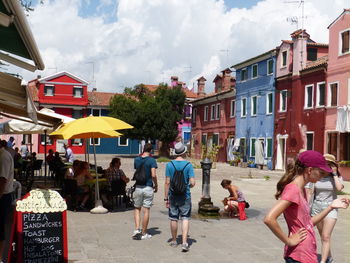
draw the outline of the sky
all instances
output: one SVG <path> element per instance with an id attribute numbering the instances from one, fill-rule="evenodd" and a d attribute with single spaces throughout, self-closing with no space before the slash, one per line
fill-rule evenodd
<path id="1" fill-rule="evenodd" d="M 12 66 L 8 71 L 22 75 L 26 81 L 34 79 L 38 75 L 45 77 L 65 70 L 89 82 L 89 90 L 94 88 L 102 92 L 123 92 L 125 87 L 132 87 L 140 83 L 149 84 L 170 83 L 170 76 L 176 76 L 196 91 L 197 79 L 203 75 L 207 80 L 206 93 L 213 90 L 215 76 L 226 68 L 279 46 L 282 39 L 290 39 L 290 33 L 301 27 L 302 6 L 299 1 L 286 0 L 100 0 L 44 0 L 44 5 L 33 0 L 34 10 L 28 14 L 28 21 L 46 67 L 45 71 L 28 72 Z M 304 27 L 315 42 L 328 43 L 328 25 L 346 8 L 350 7 L 348 0 L 304 0 Z M 298 25 L 289 22 L 291 17 L 298 18 Z"/>

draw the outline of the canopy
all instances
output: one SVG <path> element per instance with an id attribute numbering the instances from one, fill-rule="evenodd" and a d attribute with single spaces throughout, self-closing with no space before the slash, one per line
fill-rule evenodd
<path id="1" fill-rule="evenodd" d="M 30 118 L 23 118 L 15 119 L 1 123 L 0 124 L 0 134 L 44 134 L 45 132 L 50 133 L 62 123 L 67 123 L 71 121 L 76 120 L 75 119 L 56 113 L 48 109 L 44 108 L 38 112 L 44 115 L 56 118 L 57 120 L 56 124 L 41 122 L 38 124 L 32 123 Z"/>

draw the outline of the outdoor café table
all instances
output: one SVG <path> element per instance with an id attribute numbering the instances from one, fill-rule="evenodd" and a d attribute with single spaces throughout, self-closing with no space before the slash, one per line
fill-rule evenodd
<path id="1" fill-rule="evenodd" d="M 92 189 L 96 183 L 96 179 L 89 179 L 85 181 L 85 184 L 91 188 L 89 189 Z M 99 178 L 98 181 L 99 182 L 99 186 L 100 188 L 105 186 L 107 183 L 107 179 L 105 178 Z"/>

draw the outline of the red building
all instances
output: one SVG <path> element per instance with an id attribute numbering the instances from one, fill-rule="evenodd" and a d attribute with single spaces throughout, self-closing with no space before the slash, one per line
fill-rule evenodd
<path id="1" fill-rule="evenodd" d="M 224 69 L 221 74 L 216 76 L 214 80 L 215 86 L 213 93 L 205 95 L 205 83 L 206 79 L 202 77 L 198 79 L 198 89 L 197 93 L 199 98 L 192 101 L 192 126 L 191 149 L 191 156 L 197 159 L 202 159 L 202 151 L 206 148 L 209 152 L 213 145 L 220 146 L 218 154 L 218 161 L 223 162 L 227 162 L 227 148 L 228 140 L 234 137 L 235 131 L 235 78 L 231 76 L 231 69 Z"/>
<path id="2" fill-rule="evenodd" d="M 284 169 L 286 161 L 290 158 L 295 158 L 301 149 L 315 150 L 323 153 L 324 130 L 325 124 L 326 82 L 328 51 L 328 45 L 314 42 L 306 32 L 301 30 L 297 30 L 291 34 L 292 41 L 283 41 L 277 50 L 276 76 L 276 80 L 275 127 L 275 144 L 274 142 L 275 169 Z"/>
<path id="3" fill-rule="evenodd" d="M 33 80 L 28 83 L 28 87 L 31 93 L 33 99 L 38 109 L 45 107 L 50 109 L 59 114 L 74 118 L 79 118 L 87 116 L 89 103 L 87 87 L 88 83 L 84 80 L 67 72 L 61 72 L 50 76 Z M 52 149 L 59 152 L 64 152 L 63 143 L 66 142 L 70 145 L 74 153 L 79 154 L 85 153 L 85 147 L 81 139 L 63 140 L 57 140 L 53 141 L 48 138 L 47 141 L 47 150 Z M 44 136 L 41 136 L 41 144 L 39 139 L 38 153 L 44 153 Z"/>

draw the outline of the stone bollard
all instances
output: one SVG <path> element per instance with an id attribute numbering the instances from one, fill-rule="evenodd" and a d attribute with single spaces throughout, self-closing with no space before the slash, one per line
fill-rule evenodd
<path id="1" fill-rule="evenodd" d="M 201 216 L 208 217 L 219 217 L 219 211 L 221 209 L 213 205 L 212 201 L 211 203 L 210 190 L 210 172 L 212 165 L 212 163 L 210 159 L 206 158 L 201 162 L 202 174 L 202 197 L 198 204 L 199 208 L 198 207 L 198 212 Z"/>

